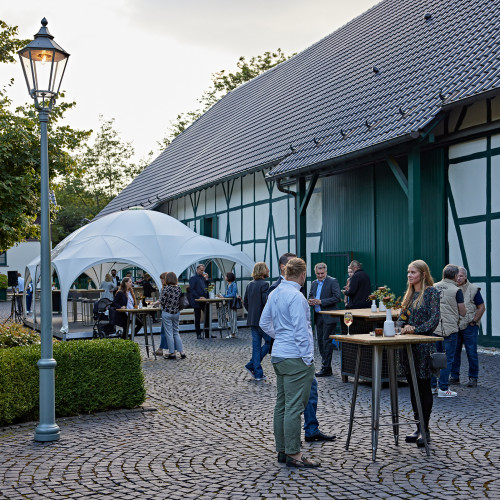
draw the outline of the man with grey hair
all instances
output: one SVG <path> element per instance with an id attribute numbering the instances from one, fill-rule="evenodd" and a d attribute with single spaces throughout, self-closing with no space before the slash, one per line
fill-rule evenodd
<path id="1" fill-rule="evenodd" d="M 469 367 L 468 375 L 469 379 L 467 387 L 477 387 L 479 368 L 478 362 L 477 347 L 480 320 L 485 311 L 485 305 L 478 286 L 468 281 L 467 270 L 463 267 L 459 267 L 459 272 L 456 279 L 457 284 L 463 292 L 466 311 L 466 315 L 460 319 L 456 350 L 449 380 L 450 384 L 459 384 L 462 346 L 465 346 Z"/>
<path id="2" fill-rule="evenodd" d="M 321 370 L 316 373 L 316 377 L 324 377 L 333 375 L 331 366 L 333 347 L 332 341 L 329 337 L 335 333 L 337 321 L 334 316 L 319 314 L 322 311 L 328 311 L 337 309 L 337 303 L 341 301 L 340 288 L 338 280 L 327 275 L 327 265 L 324 263 L 317 263 L 314 268 L 317 279 L 311 285 L 308 302 L 310 306 L 314 307 L 314 321 L 316 330 L 318 346 L 322 361 Z"/>
<path id="3" fill-rule="evenodd" d="M 443 279 L 439 282 L 435 283 L 434 286 L 440 293 L 440 308 L 441 318 L 434 334 L 443 338 L 443 342 L 438 342 L 436 347 L 438 351 L 446 353 L 447 361 L 447 368 L 440 371 L 438 386 L 436 388 L 436 379 L 433 377 L 431 381 L 432 392 L 440 397 L 456 397 L 457 393 L 453 391 L 449 390 L 449 376 L 454 359 L 457 345 L 460 317 L 465 317 L 466 311 L 463 293 L 457 285 L 456 280 L 459 270 L 458 266 L 449 264 L 444 267 L 442 275 Z"/>

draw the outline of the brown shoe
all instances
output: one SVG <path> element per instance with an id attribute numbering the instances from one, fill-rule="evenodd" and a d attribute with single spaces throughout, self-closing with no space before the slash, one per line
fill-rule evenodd
<path id="1" fill-rule="evenodd" d="M 313 462 L 308 459 L 303 455 L 302 455 L 301 459 L 295 459 L 289 456 L 286 457 L 286 467 L 308 468 L 312 468 L 319 467 L 321 464 L 318 462 Z"/>

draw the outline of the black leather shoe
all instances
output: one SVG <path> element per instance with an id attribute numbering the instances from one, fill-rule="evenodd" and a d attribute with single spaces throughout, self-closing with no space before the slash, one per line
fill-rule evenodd
<path id="1" fill-rule="evenodd" d="M 317 377 L 324 377 L 331 376 L 333 375 L 332 370 L 333 369 L 322 369 L 314 375 Z"/>
<path id="2" fill-rule="evenodd" d="M 419 437 L 420 435 L 420 429 L 417 425 L 417 428 L 413 433 L 406 436 L 405 438 L 405 442 L 410 443 L 415 443 Z"/>
<path id="3" fill-rule="evenodd" d="M 425 446 L 423 438 L 421 433 L 416 441 L 417 446 L 419 447 L 423 447 Z M 424 431 L 426 432 L 426 436 L 427 444 L 429 444 L 431 440 L 430 437 L 430 432 L 428 431 Z"/>
<path id="4" fill-rule="evenodd" d="M 286 461 L 287 456 L 285 452 L 278 452 L 277 461 L 280 463 L 286 463 L 287 459 Z"/>
<path id="5" fill-rule="evenodd" d="M 307 468 L 311 468 L 320 467 L 321 464 L 318 462 L 314 462 L 308 459 L 303 455 L 302 456 L 300 460 L 294 459 L 292 457 L 288 456 L 286 458 L 286 463 L 287 467 Z"/>
<path id="6" fill-rule="evenodd" d="M 326 435 L 320 431 L 317 432 L 317 433 L 312 436 L 306 436 L 305 439 L 306 442 L 321 441 L 332 441 L 336 439 L 336 435 L 332 435 L 330 436 Z"/>

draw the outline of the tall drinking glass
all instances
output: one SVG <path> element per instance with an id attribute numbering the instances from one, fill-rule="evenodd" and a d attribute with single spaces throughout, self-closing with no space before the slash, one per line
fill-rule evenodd
<path id="1" fill-rule="evenodd" d="M 353 320 L 353 316 L 351 312 L 350 311 L 346 311 L 344 314 L 344 322 L 348 329 L 348 331 L 347 335 L 350 335 L 349 330 L 351 323 L 352 325 Z"/>

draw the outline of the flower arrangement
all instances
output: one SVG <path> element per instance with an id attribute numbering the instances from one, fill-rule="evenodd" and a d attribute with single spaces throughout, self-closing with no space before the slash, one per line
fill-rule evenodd
<path id="1" fill-rule="evenodd" d="M 377 300 L 380 302 L 382 302 L 387 309 L 396 309 L 401 307 L 401 297 L 396 298 L 395 294 L 391 292 L 390 288 L 385 285 L 377 288 L 368 298 L 370 300 Z"/>
<path id="2" fill-rule="evenodd" d="M 215 288 L 215 284 L 209 284 L 207 288 L 209 293 L 212 292 L 214 292 Z"/>
<path id="3" fill-rule="evenodd" d="M 0 273 L 0 289 L 7 289 L 8 287 L 8 279 L 6 275 Z"/>

